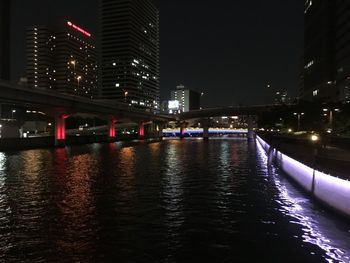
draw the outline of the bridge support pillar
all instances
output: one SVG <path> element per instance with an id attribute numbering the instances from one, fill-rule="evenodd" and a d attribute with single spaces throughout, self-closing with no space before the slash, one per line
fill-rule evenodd
<path id="1" fill-rule="evenodd" d="M 139 140 L 144 140 L 145 136 L 145 126 L 144 122 L 139 122 Z"/>
<path id="2" fill-rule="evenodd" d="M 116 139 L 116 120 L 113 116 L 109 121 L 109 140 L 112 141 Z"/>
<path id="3" fill-rule="evenodd" d="M 185 135 L 185 127 L 182 125 L 180 128 L 180 134 L 179 135 L 180 139 L 184 139 Z"/>
<path id="4" fill-rule="evenodd" d="M 203 139 L 205 140 L 209 140 L 209 126 L 205 125 L 203 128 Z"/>
<path id="5" fill-rule="evenodd" d="M 253 118 L 252 116 L 248 116 L 247 122 L 248 126 L 248 133 L 247 135 L 248 141 L 253 141 L 255 138 L 255 133 L 253 129 L 254 129 L 254 125 Z"/>
<path id="6" fill-rule="evenodd" d="M 66 124 L 65 122 L 69 115 L 65 115 L 63 114 L 55 117 L 55 146 L 58 147 L 65 147 L 66 143 Z"/>

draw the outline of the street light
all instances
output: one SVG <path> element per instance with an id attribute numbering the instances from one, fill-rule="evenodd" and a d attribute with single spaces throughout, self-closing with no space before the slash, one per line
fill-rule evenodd
<path id="1" fill-rule="evenodd" d="M 16 113 L 16 110 L 12 110 L 12 115 L 11 119 L 15 118 L 14 117 L 14 113 Z"/>
<path id="2" fill-rule="evenodd" d="M 323 112 L 325 112 L 324 116 L 327 116 L 329 111 L 329 128 L 332 132 L 333 130 L 334 114 L 335 113 L 341 112 L 340 111 L 340 109 L 336 108 L 332 109 L 334 108 L 327 109 L 329 108 L 325 108 L 324 107 Z"/>
<path id="3" fill-rule="evenodd" d="M 71 66 L 72 64 L 74 69 L 74 73 L 75 75 L 76 67 L 76 61 L 75 60 L 71 60 L 70 62 Z"/>
<path id="4" fill-rule="evenodd" d="M 295 116 L 297 116 L 298 122 L 297 127 L 297 131 L 299 131 L 300 130 L 301 116 L 304 116 L 306 114 L 302 112 L 302 113 L 295 112 L 294 115 Z"/>
<path id="5" fill-rule="evenodd" d="M 125 91 L 124 94 L 125 104 L 127 99 L 128 93 L 128 91 Z"/>
<path id="6" fill-rule="evenodd" d="M 80 82 L 82 78 L 81 76 L 77 76 L 78 86 L 78 90 L 80 86 Z"/>

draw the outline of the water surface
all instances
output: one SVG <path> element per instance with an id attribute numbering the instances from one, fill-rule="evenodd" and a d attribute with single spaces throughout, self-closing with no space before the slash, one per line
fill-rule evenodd
<path id="1" fill-rule="evenodd" d="M 208 142 L 200 140 L 176 140 L 129 146 L 122 144 L 97 144 L 52 150 L 32 150 L 0 154 L 0 262 L 291 262 L 349 262 L 350 248 L 350 223 L 326 211 L 302 192 L 278 169 L 266 169 L 266 156 L 259 145 L 240 139 L 215 139 Z"/>

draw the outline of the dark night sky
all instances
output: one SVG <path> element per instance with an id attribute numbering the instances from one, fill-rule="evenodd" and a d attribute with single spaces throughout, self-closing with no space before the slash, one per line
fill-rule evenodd
<path id="1" fill-rule="evenodd" d="M 293 95 L 297 94 L 298 70 L 303 43 L 303 0 L 269 0 L 265 1 L 227 0 L 208 1 L 204 0 L 153 0 L 160 10 L 161 20 L 161 99 L 168 99 L 170 90 L 175 88 L 176 84 L 182 83 L 195 90 L 205 92 L 204 105 L 210 107 L 217 106 L 242 104 L 246 105 L 267 103 L 271 102 L 271 92 L 265 87 L 269 82 L 275 89 L 286 89 Z M 13 25 L 13 78 L 16 79 L 25 74 L 25 27 L 36 24 L 49 24 L 63 18 L 68 18 L 95 34 L 97 30 L 97 0 L 62 0 L 58 1 L 38 0 L 13 0 L 14 4 Z"/>

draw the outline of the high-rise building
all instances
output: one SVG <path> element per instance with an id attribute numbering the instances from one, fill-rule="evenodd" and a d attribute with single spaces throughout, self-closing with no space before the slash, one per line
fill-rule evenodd
<path id="1" fill-rule="evenodd" d="M 179 108 L 178 112 L 187 112 L 193 110 L 199 110 L 200 108 L 200 100 L 201 94 L 195 91 L 188 89 L 183 85 L 179 85 L 176 90 L 171 91 L 171 101 L 175 102 L 179 102 L 175 104 L 177 104 Z"/>
<path id="2" fill-rule="evenodd" d="M 97 91 L 97 53 L 90 33 L 70 21 L 63 21 L 60 25 L 52 27 L 44 26 L 35 26 L 28 29 L 27 34 L 27 71 L 28 85 L 34 88 L 54 90 L 62 93 L 93 98 Z"/>
<path id="3" fill-rule="evenodd" d="M 335 14 L 336 20 L 335 24 L 336 28 L 335 35 L 335 59 L 336 79 L 337 95 L 337 99 L 344 102 L 350 102 L 350 21 L 350 2 L 346 0 L 336 0 L 335 3 Z"/>
<path id="4" fill-rule="evenodd" d="M 10 21 L 11 15 L 10 10 L 11 12 L 10 5 L 10 0 L 1 0 L 0 3 L 0 79 L 9 80 L 10 78 Z"/>
<path id="5" fill-rule="evenodd" d="M 350 2 L 345 0 L 305 0 L 305 34 L 303 88 L 301 95 L 301 99 L 309 100 L 314 99 L 327 102 L 334 102 L 341 101 L 345 102 L 350 100 L 350 6 Z"/>
<path id="6" fill-rule="evenodd" d="M 150 0 L 100 0 L 100 25 L 101 39 L 100 76 L 101 80 L 99 90 L 99 98 L 104 99 L 125 102 L 134 106 L 151 109 L 159 109 L 159 13 L 157 9 Z"/>
<path id="7" fill-rule="evenodd" d="M 325 100 L 329 98 L 333 98 L 335 94 L 334 79 L 335 81 L 334 62 L 334 0 L 306 0 L 304 12 L 305 14 L 305 33 L 304 56 L 304 85 L 302 95 L 302 99 L 311 100 L 312 98 Z"/>

